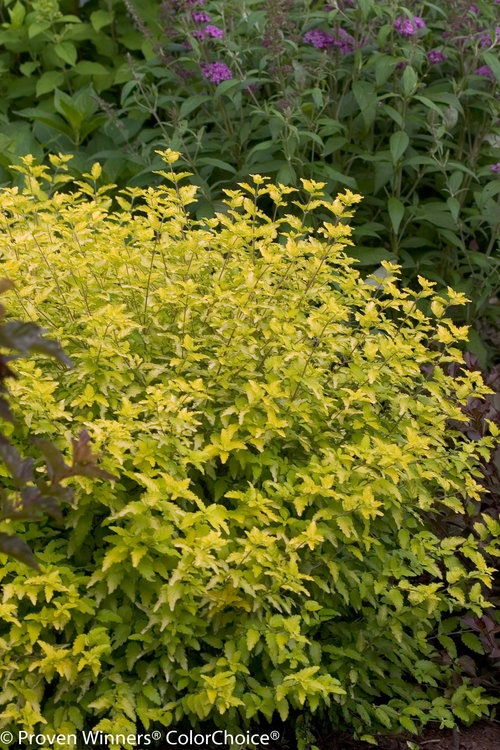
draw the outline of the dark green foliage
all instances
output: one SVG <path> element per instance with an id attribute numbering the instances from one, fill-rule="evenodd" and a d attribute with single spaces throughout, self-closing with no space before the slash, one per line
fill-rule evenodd
<path id="1" fill-rule="evenodd" d="M 476 10 L 457 0 L 443 4 L 424 2 L 411 11 L 402 3 L 341 2 L 328 7 L 322 2 L 209 0 L 202 7 L 183 0 L 166 0 L 162 3 L 115 0 L 92 0 L 82 5 L 60 0 L 37 0 L 28 4 L 10 0 L 4 3 L 0 61 L 4 71 L 0 85 L 4 123 L 0 125 L 0 158 L 5 183 L 12 177 L 8 164 L 29 152 L 40 157 L 48 151 L 76 152 L 75 170 L 86 170 L 97 157 L 103 164 L 103 181 L 142 186 L 156 183 L 153 170 L 162 167 L 154 149 L 169 147 L 181 151 L 201 190 L 192 211 L 199 217 L 219 208 L 224 189 L 252 173 L 264 173 L 285 184 L 300 186 L 299 177 L 326 181 L 328 195 L 345 186 L 366 196 L 357 218 L 355 255 L 365 267 L 374 269 L 383 259 L 402 263 L 404 278 L 410 282 L 419 273 L 468 294 L 474 300 L 460 320 L 470 323 L 480 316 L 496 316 L 489 302 L 498 290 L 499 174 L 491 170 L 500 160 L 500 66 L 496 55 L 500 10 L 494 0 L 480 1 Z M 395 27 L 400 19 L 413 19 L 412 12 L 421 15 L 426 26 L 405 37 Z M 205 22 L 192 18 L 195 11 L 209 13 L 210 25 L 225 32 L 221 38 L 208 35 Z M 330 41 L 323 49 L 312 44 L 310 33 L 330 34 Z M 218 63 L 228 67 L 230 73 L 213 74 L 206 66 Z M 481 351 L 477 335 L 471 334 L 470 348 Z"/>

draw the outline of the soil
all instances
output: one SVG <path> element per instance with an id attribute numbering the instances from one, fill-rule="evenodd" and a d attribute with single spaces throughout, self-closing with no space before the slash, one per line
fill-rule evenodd
<path id="1" fill-rule="evenodd" d="M 315 743 L 319 750 L 408 750 L 416 748 L 420 750 L 500 750 L 500 721 L 490 721 L 479 721 L 469 727 L 463 727 L 458 730 L 441 730 L 437 725 L 433 728 L 428 728 L 417 737 L 408 733 L 393 735 L 378 735 L 376 745 L 355 740 L 349 733 L 337 731 L 320 737 L 316 734 Z M 296 750 L 296 741 L 283 723 L 279 728 L 280 739 L 275 743 L 269 746 L 273 750 Z M 195 750 L 186 744 L 175 745 L 161 743 L 155 746 L 155 750 Z M 255 731 L 266 733 L 270 732 L 270 726 L 258 726 Z M 210 750 L 217 750 L 222 746 L 209 744 Z M 277 729 L 275 723 L 272 728 Z M 189 731 L 184 728 L 180 731 Z"/>
<path id="2" fill-rule="evenodd" d="M 483 721 L 468 727 L 464 727 L 459 730 L 452 730 L 428 729 L 417 738 L 411 735 L 385 736 L 379 737 L 377 745 L 356 741 L 344 733 L 336 733 L 322 739 L 320 744 L 321 750 L 376 750 L 409 750 L 408 741 L 414 743 L 419 750 L 500 750 L 500 723 Z"/>

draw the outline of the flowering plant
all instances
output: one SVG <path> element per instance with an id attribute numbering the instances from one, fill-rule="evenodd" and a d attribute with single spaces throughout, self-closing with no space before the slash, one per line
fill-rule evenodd
<path id="1" fill-rule="evenodd" d="M 213 213 L 233 178 L 244 179 L 252 172 L 264 171 L 280 182 L 300 187 L 300 178 L 323 180 L 330 195 L 344 185 L 367 196 L 357 216 L 355 256 L 366 270 L 377 268 L 382 260 L 399 261 L 409 284 L 422 272 L 442 285 L 450 284 L 471 296 L 473 304 L 459 315 L 462 322 L 496 314 L 488 301 L 498 295 L 500 217 L 498 176 L 490 167 L 500 161 L 500 64 L 498 60 L 500 5 L 492 0 L 475 5 L 465 0 L 450 0 L 446 4 L 395 2 L 370 3 L 269 0 L 263 5 L 249 0 L 168 0 L 148 6 L 127 0 L 96 0 L 81 7 L 79 19 L 39 9 L 24 14 L 11 2 L 0 37 L 11 72 L 1 76 L 0 181 L 15 178 L 8 165 L 28 148 L 42 157 L 46 143 L 64 152 L 76 152 L 75 167 L 87 168 L 95 153 L 103 154 L 103 178 L 107 183 L 154 184 L 159 162 L 154 150 L 167 144 L 180 150 L 200 189 L 196 203 L 188 209 L 199 217 Z M 484 359 L 488 352 L 472 337 L 469 344 Z M 17 50 L 30 39 L 23 55 Z"/>

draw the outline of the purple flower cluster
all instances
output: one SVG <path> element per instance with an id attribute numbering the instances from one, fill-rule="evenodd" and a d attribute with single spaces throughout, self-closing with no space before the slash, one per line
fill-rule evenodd
<path id="1" fill-rule="evenodd" d="M 415 35 L 418 31 L 418 29 L 422 29 L 426 28 L 426 25 L 422 18 L 417 16 L 413 16 L 413 21 L 407 18 L 398 17 L 394 24 L 394 28 L 400 35 L 405 36 L 410 36 Z"/>
<path id="2" fill-rule="evenodd" d="M 324 49 L 331 47 L 338 47 L 342 54 L 347 54 L 355 50 L 355 42 L 352 36 L 342 28 L 339 28 L 335 35 L 320 29 L 316 29 L 306 32 L 303 38 L 304 43 L 312 44 L 315 48 Z"/>
<path id="3" fill-rule="evenodd" d="M 342 28 L 339 28 L 338 33 L 338 38 L 335 43 L 339 48 L 342 54 L 347 54 L 354 51 L 355 47 L 355 42 L 352 36 L 346 31 Z"/>
<path id="4" fill-rule="evenodd" d="M 491 34 L 486 32 L 479 35 L 479 43 L 480 47 L 484 48 L 488 48 L 492 46 Z M 500 26 L 495 27 L 495 43 L 500 43 Z"/>
<path id="5" fill-rule="evenodd" d="M 224 35 L 224 31 L 218 27 L 214 25 L 207 25 L 204 30 L 207 35 L 213 38 L 222 38 Z"/>
<path id="6" fill-rule="evenodd" d="M 191 32 L 193 37 L 199 40 L 203 40 L 207 36 L 213 38 L 222 38 L 224 35 L 224 30 L 214 25 L 209 24 L 202 29 L 196 29 Z M 191 14 L 194 21 L 198 23 L 204 23 L 210 20 L 210 16 L 203 12 L 194 12 Z"/>
<path id="7" fill-rule="evenodd" d="M 316 48 L 322 49 L 334 45 L 336 41 L 333 35 L 320 29 L 315 29 L 305 33 L 303 40 L 306 43 L 312 44 Z"/>
<path id="8" fill-rule="evenodd" d="M 232 73 L 230 69 L 226 64 L 218 62 L 214 63 L 208 63 L 202 62 L 201 67 L 202 73 L 205 78 L 217 84 L 232 78 Z"/>
<path id="9" fill-rule="evenodd" d="M 208 23 L 210 20 L 210 16 L 206 12 L 200 11 L 195 11 L 191 13 L 191 16 L 194 22 L 199 23 Z"/>
<path id="10" fill-rule="evenodd" d="M 496 173 L 500 173 L 500 162 L 490 166 L 491 171 Z"/>
<path id="11" fill-rule="evenodd" d="M 432 63 L 439 63 L 445 61 L 449 57 L 439 49 L 435 49 L 428 52 L 427 55 L 428 60 Z"/>
<path id="12" fill-rule="evenodd" d="M 493 71 L 490 66 L 486 65 L 483 65 L 474 71 L 474 74 L 486 77 L 492 81 L 494 81 L 495 77 Z"/>

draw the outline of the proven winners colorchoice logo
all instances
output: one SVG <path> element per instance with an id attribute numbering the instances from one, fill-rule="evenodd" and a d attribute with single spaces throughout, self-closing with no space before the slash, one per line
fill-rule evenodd
<path id="1" fill-rule="evenodd" d="M 15 734 L 9 731 L 0 732 L 0 742 L 8 746 L 12 744 L 20 745 L 24 748 L 34 746 L 38 748 L 42 746 L 72 748 L 82 743 L 86 749 L 128 744 L 138 748 L 145 748 L 163 739 L 164 746 L 195 748 L 193 747 L 212 747 L 247 746 L 251 744 L 257 747 L 268 748 L 279 739 L 280 735 L 278 731 L 273 730 L 268 733 L 255 733 L 247 732 L 234 734 L 225 730 L 215 730 L 210 733 L 202 734 L 194 731 L 182 732 L 172 729 L 165 732 L 155 730 L 150 733 L 128 734 L 113 734 L 101 732 L 83 731 L 78 734 L 31 734 L 25 731 L 20 731 Z"/>

